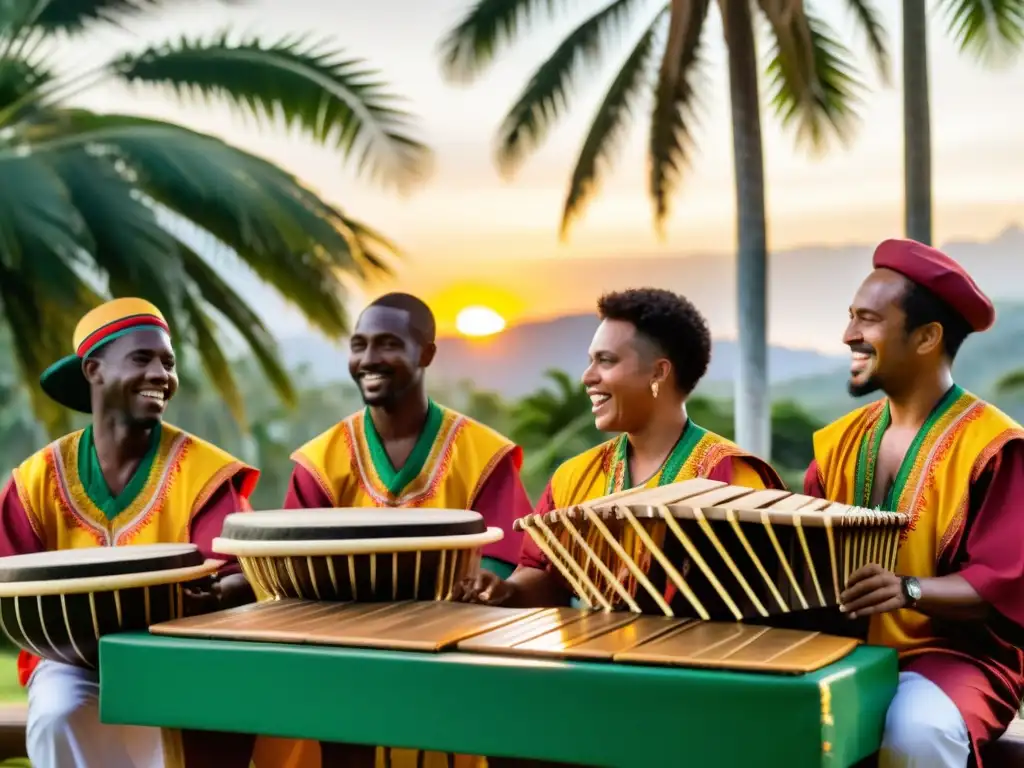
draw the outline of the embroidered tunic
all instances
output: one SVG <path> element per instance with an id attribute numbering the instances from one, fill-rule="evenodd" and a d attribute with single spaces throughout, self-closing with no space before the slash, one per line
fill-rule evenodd
<path id="1" fill-rule="evenodd" d="M 911 444 L 881 507 L 909 514 L 911 521 L 898 557 L 896 573 L 924 578 L 959 573 L 995 610 L 987 622 L 941 622 L 909 609 L 870 617 L 868 642 L 891 646 L 899 652 L 902 669 L 918 672 L 934 682 L 955 702 L 968 727 L 979 767 L 979 748 L 1000 735 L 1015 716 L 1024 692 L 1024 589 L 1024 514 L 1020 501 L 1024 492 L 1024 429 L 993 406 L 955 385 L 937 405 Z M 805 493 L 839 502 L 870 506 L 880 443 L 889 422 L 888 400 L 877 401 L 851 413 L 814 434 L 815 458 L 805 474 Z"/>

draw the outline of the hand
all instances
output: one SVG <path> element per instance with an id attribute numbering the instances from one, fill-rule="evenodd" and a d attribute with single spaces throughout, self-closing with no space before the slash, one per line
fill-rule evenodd
<path id="1" fill-rule="evenodd" d="M 845 591 L 840 595 L 840 610 L 848 614 L 850 619 L 902 609 L 906 607 L 906 599 L 902 589 L 901 578 L 876 564 L 869 564 L 853 573 L 847 583 Z"/>
<path id="2" fill-rule="evenodd" d="M 219 608 L 221 596 L 218 581 L 208 578 L 183 585 L 183 608 L 186 616 L 200 615 L 212 612 Z"/>
<path id="3" fill-rule="evenodd" d="M 491 571 L 482 570 L 474 576 L 468 577 L 457 584 L 453 593 L 453 599 L 457 601 L 479 603 L 490 605 L 500 605 L 506 602 L 514 593 L 514 587 Z"/>

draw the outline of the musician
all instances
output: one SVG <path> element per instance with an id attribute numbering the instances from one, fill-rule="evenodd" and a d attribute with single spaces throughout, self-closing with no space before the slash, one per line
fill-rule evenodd
<path id="1" fill-rule="evenodd" d="M 17 467 L 0 493 L 0 556 L 98 546 L 191 542 L 210 558 L 212 539 L 220 533 L 225 516 L 247 507 L 247 500 L 258 480 L 258 472 L 221 450 L 162 421 L 163 414 L 178 385 L 174 353 L 166 322 L 158 308 L 141 299 L 125 298 L 109 301 L 85 315 L 74 332 L 74 352 L 42 373 L 41 387 L 58 404 L 92 416 L 90 424 L 49 444 Z M 18 664 L 20 680 L 28 689 L 27 750 L 33 766 L 69 768 L 147 768 L 164 765 L 161 729 L 100 724 L 98 710 L 98 677 L 93 671 L 20 653 Z M 210 589 L 188 592 L 189 610 L 199 612 L 241 603 L 253 596 L 235 561 L 224 566 Z M 200 734 L 186 734 L 186 748 L 204 754 L 212 748 Z"/>
<path id="2" fill-rule="evenodd" d="M 406 293 L 390 293 L 375 300 L 360 314 L 350 341 L 349 372 L 359 389 L 366 407 L 329 428 L 293 453 L 294 467 L 284 505 L 288 509 L 344 507 L 423 507 L 477 510 L 489 525 L 504 529 L 504 539 L 484 547 L 485 565 L 512 571 L 519 554 L 522 534 L 512 530 L 512 521 L 532 511 L 519 474 L 522 449 L 491 429 L 427 397 L 425 375 L 436 354 L 436 321 L 429 307 L 419 299 Z M 254 755 L 257 766 L 318 766 L 308 747 L 284 740 L 260 738 Z M 357 765 L 357 748 L 323 745 L 325 766 L 343 757 L 332 752 L 344 750 L 345 765 Z M 372 748 L 361 758 L 373 766 Z M 440 754 L 433 760 L 446 765 Z M 415 756 L 405 755 L 416 766 Z"/>
<path id="3" fill-rule="evenodd" d="M 880 762 L 883 768 L 981 766 L 980 748 L 1001 735 L 1015 715 L 1024 693 L 1024 546 L 1024 430 L 1005 414 L 954 384 L 951 363 L 968 335 L 988 329 L 995 320 L 994 306 L 957 262 L 934 248 L 909 240 L 886 240 L 874 251 L 873 269 L 854 296 L 844 340 L 852 352 L 849 392 L 857 397 L 881 390 L 885 397 L 848 414 L 814 434 L 815 458 L 806 473 L 804 492 L 840 502 L 905 512 L 912 518 L 893 574 L 873 564 L 854 572 L 841 596 L 842 609 L 853 619 L 868 617 L 868 641 L 897 649 L 901 668 L 897 693 L 888 710 Z"/>
<path id="4" fill-rule="evenodd" d="M 687 415 L 685 402 L 709 367 L 712 339 L 705 319 L 688 299 L 665 290 L 645 288 L 607 294 L 598 300 L 600 323 L 589 349 L 590 362 L 581 377 L 591 399 L 597 429 L 620 435 L 564 462 L 553 474 L 535 510 L 540 513 L 576 504 L 634 487 L 655 487 L 694 478 L 707 478 L 757 489 L 786 487 L 768 463 L 747 453 L 728 440 L 696 425 Z M 530 537 L 525 538 L 517 570 L 505 581 L 488 572 L 461 584 L 458 597 L 464 601 L 515 606 L 563 605 L 569 602 L 568 586 Z"/>
<path id="5" fill-rule="evenodd" d="M 512 521 L 530 507 L 519 473 L 522 449 L 493 430 L 427 397 L 425 374 L 436 353 L 434 315 L 422 300 L 405 293 L 390 293 L 375 300 L 360 314 L 350 341 L 349 371 L 367 406 L 328 429 L 292 454 L 294 466 L 284 504 L 286 508 L 367 507 L 385 506 L 472 509 L 482 514 L 488 525 L 503 528 L 505 539 L 485 548 L 484 555 L 512 565 L 516 562 L 522 535 L 512 530 Z"/>

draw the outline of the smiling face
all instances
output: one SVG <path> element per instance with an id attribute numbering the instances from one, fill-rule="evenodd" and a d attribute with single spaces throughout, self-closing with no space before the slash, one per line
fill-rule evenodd
<path id="1" fill-rule="evenodd" d="M 635 326 L 625 321 L 605 319 L 598 328 L 589 349 L 590 362 L 581 379 L 591 399 L 596 428 L 602 431 L 635 433 L 642 430 L 652 417 L 657 401 L 652 394 L 651 381 L 659 380 L 659 398 L 670 398 L 669 362 L 646 348 L 650 346 L 645 340 L 638 338 Z"/>
<path id="2" fill-rule="evenodd" d="M 941 346 L 941 330 L 933 322 L 907 333 L 907 317 L 902 302 L 910 285 L 902 275 L 887 269 L 875 269 L 858 289 L 850 308 L 850 318 L 843 340 L 851 351 L 851 363 L 848 390 L 852 396 L 859 397 L 880 390 L 889 393 L 913 379 L 919 368 L 933 357 L 933 353 Z"/>
<path id="3" fill-rule="evenodd" d="M 153 426 L 161 420 L 169 402 L 176 392 L 178 385 L 175 357 L 169 336 L 162 331 L 146 329 L 132 332 L 103 346 L 83 363 L 83 370 L 93 389 L 95 403 L 97 396 L 102 410 L 119 414 L 126 423 L 145 427 Z"/>
<path id="4" fill-rule="evenodd" d="M 385 306 L 370 306 L 360 316 L 350 343 L 349 371 L 367 405 L 387 407 L 399 401 L 421 384 L 424 368 L 431 362 L 435 349 L 433 344 L 421 345 L 410 327 L 410 314 L 404 310 Z"/>

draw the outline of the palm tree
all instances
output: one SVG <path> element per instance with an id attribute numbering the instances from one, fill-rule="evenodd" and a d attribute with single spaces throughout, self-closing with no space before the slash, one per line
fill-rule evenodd
<path id="1" fill-rule="evenodd" d="M 933 237 L 932 209 L 930 102 L 927 51 L 926 0 L 903 0 L 903 70 L 905 189 L 905 232 L 908 237 L 930 245 Z M 963 51 L 971 53 L 983 61 L 999 61 L 1009 52 L 1019 49 L 1024 40 L 1024 4 L 1018 0 L 1007 2 L 992 2 L 988 0 L 941 0 L 940 5 L 948 17 L 950 33 Z"/>
<path id="2" fill-rule="evenodd" d="M 586 67 L 607 58 L 614 34 L 647 10 L 646 23 L 598 108 L 578 156 L 563 208 L 560 234 L 564 238 L 598 188 L 603 170 L 609 165 L 642 93 L 652 99 L 648 140 L 648 184 L 658 233 L 669 215 L 669 198 L 684 176 L 695 142 L 694 109 L 699 93 L 711 0 L 600 0 L 594 13 L 573 30 L 531 77 L 499 128 L 497 162 L 509 174 L 542 142 L 553 124 L 570 109 L 573 89 Z M 772 105 L 784 124 L 796 126 L 798 139 L 820 152 L 832 133 L 845 140 L 854 122 L 857 84 L 850 53 L 804 0 L 718 0 L 727 45 L 735 172 L 738 250 L 737 266 L 740 358 L 736 404 L 736 433 L 739 444 L 767 458 L 770 450 L 766 324 L 767 248 L 763 159 L 755 23 L 761 16 L 771 36 L 772 50 L 767 69 Z M 443 70 L 453 80 L 470 81 L 481 74 L 503 48 L 526 34 L 539 17 L 549 18 L 570 4 L 553 0 L 477 0 L 442 42 Z M 887 54 L 879 19 L 868 0 L 847 0 L 880 65 L 886 66 Z"/>
<path id="3" fill-rule="evenodd" d="M 326 201 L 274 164 L 212 137 L 169 122 L 118 113 L 101 114 L 69 107 L 69 100 L 97 84 L 114 80 L 142 87 L 160 86 L 178 96 L 220 100 L 268 127 L 285 126 L 326 147 L 337 149 L 371 180 L 406 187 L 421 178 L 430 155 L 409 133 L 409 116 L 372 68 L 327 46 L 287 37 L 272 41 L 223 35 L 202 39 L 182 39 L 121 54 L 91 70 L 62 75 L 52 68 L 56 42 L 154 10 L 156 0 L 9 0 L 0 5 L 0 275 L 0 321 L 10 326 L 22 380 L 33 384 L 45 366 L 68 351 L 74 325 L 81 313 L 110 295 L 135 294 L 162 307 L 179 343 L 192 350 L 236 417 L 242 418 L 242 399 L 217 328 L 223 324 L 240 334 L 285 403 L 295 396 L 270 331 L 225 276 L 249 270 L 299 308 L 314 327 L 333 337 L 346 333 L 345 281 L 382 273 L 398 251 L 386 237 Z M 66 427 L 68 417 L 31 386 L 34 410 L 52 433 Z"/>

